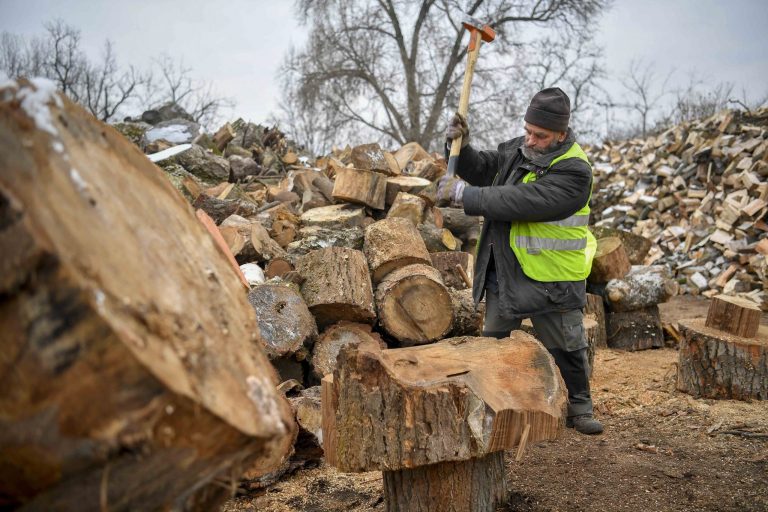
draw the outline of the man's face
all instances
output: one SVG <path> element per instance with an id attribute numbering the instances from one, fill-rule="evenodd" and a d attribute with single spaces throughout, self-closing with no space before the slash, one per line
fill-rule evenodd
<path id="1" fill-rule="evenodd" d="M 525 147 L 536 153 L 543 154 L 551 147 L 565 140 L 566 132 L 557 132 L 530 124 L 525 122 Z"/>

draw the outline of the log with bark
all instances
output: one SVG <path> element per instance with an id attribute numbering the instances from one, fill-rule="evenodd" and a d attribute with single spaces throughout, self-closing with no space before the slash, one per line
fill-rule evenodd
<path id="1" fill-rule="evenodd" d="M 655 305 L 631 311 L 624 311 L 606 312 L 607 347 L 630 351 L 643 350 L 653 348 L 659 348 L 664 346 L 664 336 L 658 306 Z"/>
<path id="2" fill-rule="evenodd" d="M 332 229 L 358 227 L 362 226 L 366 217 L 365 211 L 363 207 L 344 203 L 340 204 L 314 208 L 306 211 L 300 216 L 301 223 L 305 226 L 315 226 Z"/>
<path id="3" fill-rule="evenodd" d="M 0 86 L 0 320 L 0 346 L 3 381 L 0 427 L 0 492 L 3 508 L 24 507 L 28 510 L 109 510 L 212 509 L 231 494 L 219 481 L 236 479 L 249 467 L 262 472 L 276 466 L 290 448 L 295 430 L 286 401 L 274 391 L 277 377 L 253 335 L 256 319 L 235 273 L 191 208 L 157 168 L 118 132 L 57 93 L 48 92 L 43 82 L 20 81 L 18 85 Z"/>
<path id="4" fill-rule="evenodd" d="M 382 211 L 385 207 L 386 187 L 387 180 L 385 175 L 377 172 L 358 169 L 346 168 L 340 168 L 337 173 L 333 190 L 333 199 L 363 205 Z"/>
<path id="5" fill-rule="evenodd" d="M 476 309 L 471 289 L 457 289 L 449 288 L 453 307 L 454 322 L 449 335 L 454 337 L 461 336 L 480 336 L 482 333 L 485 310 L 485 303 L 480 303 Z"/>
<path id="6" fill-rule="evenodd" d="M 380 324 L 386 332 L 406 345 L 428 343 L 444 337 L 453 326 L 453 306 L 450 294 L 443 283 L 438 270 L 426 264 L 413 264 L 398 269 L 386 275 L 377 286 L 375 297 Z"/>
<path id="7" fill-rule="evenodd" d="M 481 234 L 482 227 L 480 217 L 470 216 L 466 215 L 462 208 L 451 208 L 446 207 L 438 209 L 442 212 L 443 222 L 443 227 L 450 230 L 453 234 L 461 240 L 469 250 L 474 251 Z"/>
<path id="8" fill-rule="evenodd" d="M 432 252 L 430 255 L 433 266 L 440 271 L 444 284 L 449 287 L 458 289 L 471 288 L 472 284 L 474 265 L 474 258 L 471 253 L 457 251 Z"/>
<path id="9" fill-rule="evenodd" d="M 298 290 L 291 285 L 277 284 L 263 284 L 253 288 L 248 294 L 248 299 L 256 313 L 259 334 L 264 343 L 265 350 L 269 358 L 274 359 L 290 356 L 300 361 L 306 359 L 312 344 L 318 333 L 315 320 Z"/>
<path id="10" fill-rule="evenodd" d="M 432 345 L 382 351 L 366 344 L 341 351 L 337 369 L 332 377 L 323 379 L 323 428 L 327 461 L 343 471 L 356 472 L 379 470 L 384 471 L 384 492 L 387 510 L 429 511 L 440 510 L 473 511 L 494 511 L 505 497 L 504 487 L 503 452 L 525 442 L 531 443 L 556 437 L 562 425 L 566 403 L 565 386 L 552 358 L 543 346 L 525 333 L 517 331 L 505 339 L 465 337 L 448 339 Z"/>
<path id="11" fill-rule="evenodd" d="M 261 262 L 270 260 L 276 257 L 286 257 L 286 252 L 275 240 L 271 238 L 267 229 L 258 222 L 251 222 L 250 242 L 257 261 Z"/>
<path id="12" fill-rule="evenodd" d="M 354 322 L 373 323 L 376 319 L 372 285 L 365 256 L 361 251 L 340 247 L 331 247 L 312 251 L 297 259 L 297 272 L 305 279 L 301 287 L 302 294 L 319 327 L 324 327 L 343 320 Z"/>
<path id="13" fill-rule="evenodd" d="M 609 237 L 618 237 L 621 241 L 631 265 L 642 265 L 652 246 L 652 241 L 644 237 L 625 230 L 607 227 L 589 227 L 597 239 Z"/>
<path id="14" fill-rule="evenodd" d="M 409 220 L 395 217 L 381 220 L 367 227 L 365 231 L 364 251 L 372 274 L 373 283 L 377 284 L 389 273 L 404 266 L 417 263 L 431 264 L 429 253 L 417 229 Z"/>
<path id="15" fill-rule="evenodd" d="M 624 248 L 621 239 L 617 237 L 602 238 L 597 240 L 597 250 L 592 263 L 592 269 L 588 279 L 592 283 L 606 283 L 612 279 L 620 279 L 626 276 L 630 269 L 632 268 Z"/>
<path id="16" fill-rule="evenodd" d="M 679 287 L 678 283 L 672 278 L 666 266 L 657 265 L 653 266 L 633 266 L 628 274 L 623 278 L 610 280 L 606 285 L 605 294 L 609 307 L 613 311 L 630 311 L 656 305 L 666 301 L 671 297 L 677 294 Z"/>
<path id="17" fill-rule="evenodd" d="M 387 159 L 384 152 L 378 143 L 370 143 L 356 146 L 352 148 L 349 159 L 354 168 L 369 171 L 385 175 L 395 174 Z"/>
<path id="18" fill-rule="evenodd" d="M 462 246 L 462 241 L 453 236 L 450 230 L 443 228 L 437 228 L 436 226 L 428 224 L 422 224 L 417 227 L 418 231 L 422 238 L 429 253 L 437 252 L 452 251 L 456 251 L 460 250 Z"/>
<path id="19" fill-rule="evenodd" d="M 235 214 L 245 217 L 255 215 L 258 211 L 258 206 L 251 202 L 238 199 L 221 199 L 202 193 L 195 200 L 193 204 L 194 208 L 203 210 L 218 224 L 228 217 Z"/>
<path id="20" fill-rule="evenodd" d="M 754 338 L 742 337 L 706 326 L 705 319 L 691 319 L 679 321 L 681 337 L 677 381 L 677 389 L 697 397 L 706 398 L 748 400 L 753 399 L 768 400 L 768 328 L 761 325 Z"/>
<path id="21" fill-rule="evenodd" d="M 393 204 L 397 195 L 401 192 L 408 193 L 415 195 L 420 191 L 431 184 L 429 180 L 413 176 L 394 176 L 387 179 L 385 204 L 389 205 Z"/>
<path id="22" fill-rule="evenodd" d="M 331 247 L 344 247 L 357 250 L 362 250 L 364 241 L 364 232 L 362 228 L 358 227 L 332 229 L 315 226 L 308 226 L 300 229 L 298 234 L 299 239 L 288 244 L 287 251 L 292 255 L 301 255 L 306 254 L 311 251 Z"/>
<path id="23" fill-rule="evenodd" d="M 592 333 L 593 344 L 595 348 L 603 348 L 607 347 L 606 320 L 606 316 L 604 304 L 602 295 L 587 293 L 587 302 L 584 311 L 585 316 L 593 318 L 596 321 L 597 325 Z"/>
<path id="24" fill-rule="evenodd" d="M 717 295 L 711 299 L 705 326 L 741 337 L 752 338 L 757 334 L 760 322 L 761 314 L 760 308 L 753 302 L 743 298 L 721 295 Z"/>
<path id="25" fill-rule="evenodd" d="M 386 345 L 378 333 L 373 332 L 370 325 L 343 321 L 329 327 L 321 334 L 315 343 L 312 352 L 312 373 L 318 380 L 322 379 L 325 375 L 332 374 L 336 367 L 337 356 L 342 348 L 348 346 L 355 346 L 363 342 L 372 342 L 384 349 Z"/>

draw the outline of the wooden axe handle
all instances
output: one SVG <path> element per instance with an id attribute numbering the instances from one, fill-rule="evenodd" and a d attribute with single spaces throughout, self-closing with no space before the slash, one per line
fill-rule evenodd
<path id="1" fill-rule="evenodd" d="M 466 118 L 467 116 L 471 84 L 474 72 L 475 65 L 477 61 L 482 40 L 482 33 L 478 30 L 470 30 L 470 43 L 467 58 L 467 66 L 465 72 L 464 79 L 459 102 L 458 112 Z M 456 137 L 452 141 L 449 157 L 454 158 L 459 155 L 461 147 L 462 137 Z"/>

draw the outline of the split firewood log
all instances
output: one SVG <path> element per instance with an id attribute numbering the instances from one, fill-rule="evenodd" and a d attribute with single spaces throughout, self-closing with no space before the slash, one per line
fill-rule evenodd
<path id="1" fill-rule="evenodd" d="M 315 226 L 335 229 L 340 228 L 361 227 L 366 216 L 364 208 L 344 203 L 310 209 L 301 214 L 300 221 L 305 226 Z"/>
<path id="2" fill-rule="evenodd" d="M 628 274 L 623 278 L 610 280 L 606 285 L 605 294 L 611 310 L 616 311 L 631 311 L 665 302 L 671 297 L 677 294 L 679 287 L 678 283 L 672 279 L 667 268 L 661 265 L 654 266 L 633 266 Z"/>
<path id="3" fill-rule="evenodd" d="M 250 241 L 257 261 L 268 261 L 274 257 L 286 257 L 286 251 L 274 240 L 270 236 L 268 231 L 258 222 L 251 222 Z"/>
<path id="4" fill-rule="evenodd" d="M 329 248 L 312 251 L 297 260 L 297 271 L 305 280 L 301 287 L 302 294 L 319 327 L 324 327 L 343 320 L 354 322 L 373 323 L 376 318 L 372 286 L 365 255 L 360 251 L 338 247 Z"/>
<path id="5" fill-rule="evenodd" d="M 343 471 L 354 472 L 381 470 L 384 474 L 384 496 L 388 510 L 430 511 L 439 510 L 493 510 L 506 498 L 503 451 L 556 437 L 563 423 L 567 398 L 564 384 L 552 358 L 543 346 L 527 334 L 517 331 L 505 339 L 463 337 L 450 339 L 431 345 L 382 351 L 365 343 L 341 350 L 337 370 L 322 381 L 324 446 L 327 462 Z M 531 393 L 534 388 L 545 392 Z"/>
<path id="6" fill-rule="evenodd" d="M 385 175 L 393 174 L 393 170 L 388 161 L 383 150 L 381 148 L 378 143 L 372 143 L 355 146 L 351 150 L 349 160 L 354 168 L 371 171 Z"/>
<path id="7" fill-rule="evenodd" d="M 631 265 L 642 265 L 652 246 L 652 241 L 644 237 L 631 232 L 619 229 L 606 227 L 589 227 L 597 239 L 609 237 L 618 237 L 621 241 Z"/>
<path id="8" fill-rule="evenodd" d="M 276 376 L 254 335 L 256 319 L 237 276 L 193 211 L 157 167 L 112 127 L 100 122 L 41 80 L 0 85 L 0 326 L 0 348 L 3 378 L 0 493 L 4 507 L 31 510 L 127 510 L 214 509 L 231 494 L 220 486 L 220 480 L 237 479 L 246 468 L 263 472 L 276 466 L 289 449 L 296 429 L 286 401 L 275 392 Z"/>
<path id="9" fill-rule="evenodd" d="M 595 348 L 603 348 L 607 347 L 606 320 L 606 316 L 604 304 L 602 295 L 587 293 L 587 303 L 584 310 L 585 317 L 590 317 L 594 319 L 597 324 L 592 332 L 588 333 L 588 338 L 591 336 L 593 344 Z"/>
<path id="10" fill-rule="evenodd" d="M 453 309 L 454 322 L 449 335 L 453 337 L 462 336 L 478 336 L 482 335 L 484 317 L 485 315 L 485 302 L 481 302 L 476 309 L 474 302 L 471 288 L 459 289 L 449 288 Z"/>
<path id="11" fill-rule="evenodd" d="M 438 228 L 432 225 L 424 223 L 418 226 L 417 228 L 429 253 L 449 251 L 459 251 L 462 246 L 462 241 L 453 236 L 450 230 L 443 228 Z"/>
<path id="12" fill-rule="evenodd" d="M 741 298 L 722 295 L 717 295 L 711 299 L 705 326 L 741 337 L 752 338 L 757 334 L 760 323 L 761 310 L 754 302 Z"/>
<path id="13" fill-rule="evenodd" d="M 407 265 L 418 263 L 431 264 L 431 260 L 425 244 L 416 227 L 409 220 L 395 217 L 388 219 L 381 220 L 367 227 L 365 231 L 364 251 L 372 274 L 373 284 L 380 282 L 389 272 Z"/>
<path id="14" fill-rule="evenodd" d="M 432 265 L 439 270 L 444 283 L 446 286 L 459 289 L 471 288 L 472 284 L 474 268 L 474 257 L 469 253 L 457 251 L 432 252 L 430 254 Z"/>
<path id="15" fill-rule="evenodd" d="M 236 214 L 245 217 L 251 216 L 256 214 L 258 210 L 257 206 L 251 202 L 237 199 L 221 199 L 202 193 L 196 199 L 193 204 L 194 208 L 203 210 L 218 224 L 231 215 Z"/>
<path id="16" fill-rule="evenodd" d="M 400 192 L 392 204 L 386 216 L 387 218 L 400 217 L 408 219 L 416 226 L 420 225 L 424 218 L 426 206 L 426 202 L 417 196 L 411 194 Z"/>
<path id="17" fill-rule="evenodd" d="M 397 196 L 400 192 L 409 193 L 414 195 L 432 183 L 429 180 L 413 176 L 396 176 L 387 178 L 386 195 L 385 203 L 389 205 L 393 204 Z"/>
<path id="18" fill-rule="evenodd" d="M 292 286 L 279 284 L 263 284 L 253 288 L 248 294 L 248 300 L 255 311 L 258 324 L 258 330 L 268 357 L 273 360 L 282 357 L 291 356 L 301 361 L 307 358 L 311 346 L 318 333 L 316 322 L 298 290 Z"/>
<path id="19" fill-rule="evenodd" d="M 386 175 L 377 172 L 358 169 L 346 168 L 342 168 L 337 171 L 333 193 L 333 199 L 341 201 L 345 201 L 349 203 L 361 204 L 377 210 L 381 210 L 385 209 L 386 187 L 387 180 Z"/>
<path id="20" fill-rule="evenodd" d="M 432 342 L 445 336 L 452 327 L 454 315 L 451 297 L 441 278 L 438 270 L 426 264 L 411 264 L 388 273 L 377 286 L 375 297 L 379 318 L 379 322 L 386 332 L 405 344 L 422 344 Z"/>
<path id="21" fill-rule="evenodd" d="M 287 251 L 292 255 L 301 255 L 306 254 L 311 251 L 331 247 L 344 247 L 357 250 L 362 250 L 364 243 L 364 232 L 362 228 L 358 227 L 332 229 L 315 226 L 308 226 L 299 229 L 298 235 L 298 239 L 288 244 Z"/>
<path id="22" fill-rule="evenodd" d="M 480 218 L 466 215 L 461 208 L 442 208 L 438 208 L 442 214 L 444 228 L 448 229 L 465 244 L 464 246 L 474 251 L 480 236 L 482 228 Z"/>

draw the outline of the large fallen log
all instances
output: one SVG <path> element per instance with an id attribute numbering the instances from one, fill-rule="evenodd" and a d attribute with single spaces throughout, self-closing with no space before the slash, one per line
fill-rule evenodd
<path id="1" fill-rule="evenodd" d="M 300 289 L 310 310 L 316 318 L 317 324 L 321 328 L 343 320 L 354 322 L 373 323 L 376 318 L 371 281 L 364 253 L 356 250 L 338 247 L 331 247 L 312 251 L 298 259 L 296 267 L 298 272 L 305 279 Z"/>
<path id="2" fill-rule="evenodd" d="M 614 311 L 631 311 L 659 304 L 666 301 L 671 297 L 677 294 L 679 287 L 678 283 L 672 279 L 667 268 L 661 265 L 654 266 L 633 266 L 628 274 L 623 278 L 610 280 L 605 286 L 605 293 L 610 309 Z"/>
<path id="3" fill-rule="evenodd" d="M 406 344 L 420 344 L 432 342 L 445 336 L 452 327 L 454 318 L 452 300 L 448 290 L 443 283 L 438 270 L 428 265 L 420 264 L 413 264 L 398 269 L 386 275 L 376 288 L 375 298 L 379 322 L 386 332 L 398 340 Z"/>
<path id="4" fill-rule="evenodd" d="M 504 497 L 503 450 L 556 437 L 562 425 L 566 402 L 565 386 L 552 358 L 543 346 L 527 334 L 516 330 L 509 339 L 455 337 L 432 345 L 381 351 L 366 344 L 341 351 L 338 366 L 332 378 L 323 379 L 323 429 L 327 461 L 343 471 L 356 472 L 379 470 L 384 472 L 384 491 L 387 510 L 420 510 L 493 511 Z"/>
<path id="5" fill-rule="evenodd" d="M 53 83 L 37 80 L 4 87 L 0 93 L 0 320 L 0 366 L 4 391 L 0 397 L 0 494 L 3 508 L 25 507 L 30 510 L 108 510 L 211 509 L 231 493 L 219 483 L 237 478 L 245 469 L 263 473 L 277 465 L 290 448 L 296 429 L 286 402 L 275 391 L 276 375 L 260 347 L 255 318 L 238 278 L 184 198 L 172 186 L 163 173 L 121 135 L 55 92 Z"/>
<path id="6" fill-rule="evenodd" d="M 368 226 L 365 231 L 364 251 L 372 274 L 373 283 L 377 284 L 389 273 L 404 266 L 419 263 L 431 264 L 431 259 L 423 240 L 414 224 L 407 219 L 395 217 L 382 220 Z"/>
<path id="7" fill-rule="evenodd" d="M 697 397 L 707 398 L 747 400 L 751 399 L 768 400 L 768 328 L 761 326 L 753 339 L 734 335 L 706 326 L 703 318 L 679 321 L 681 335 L 677 381 L 677 389 Z"/>

